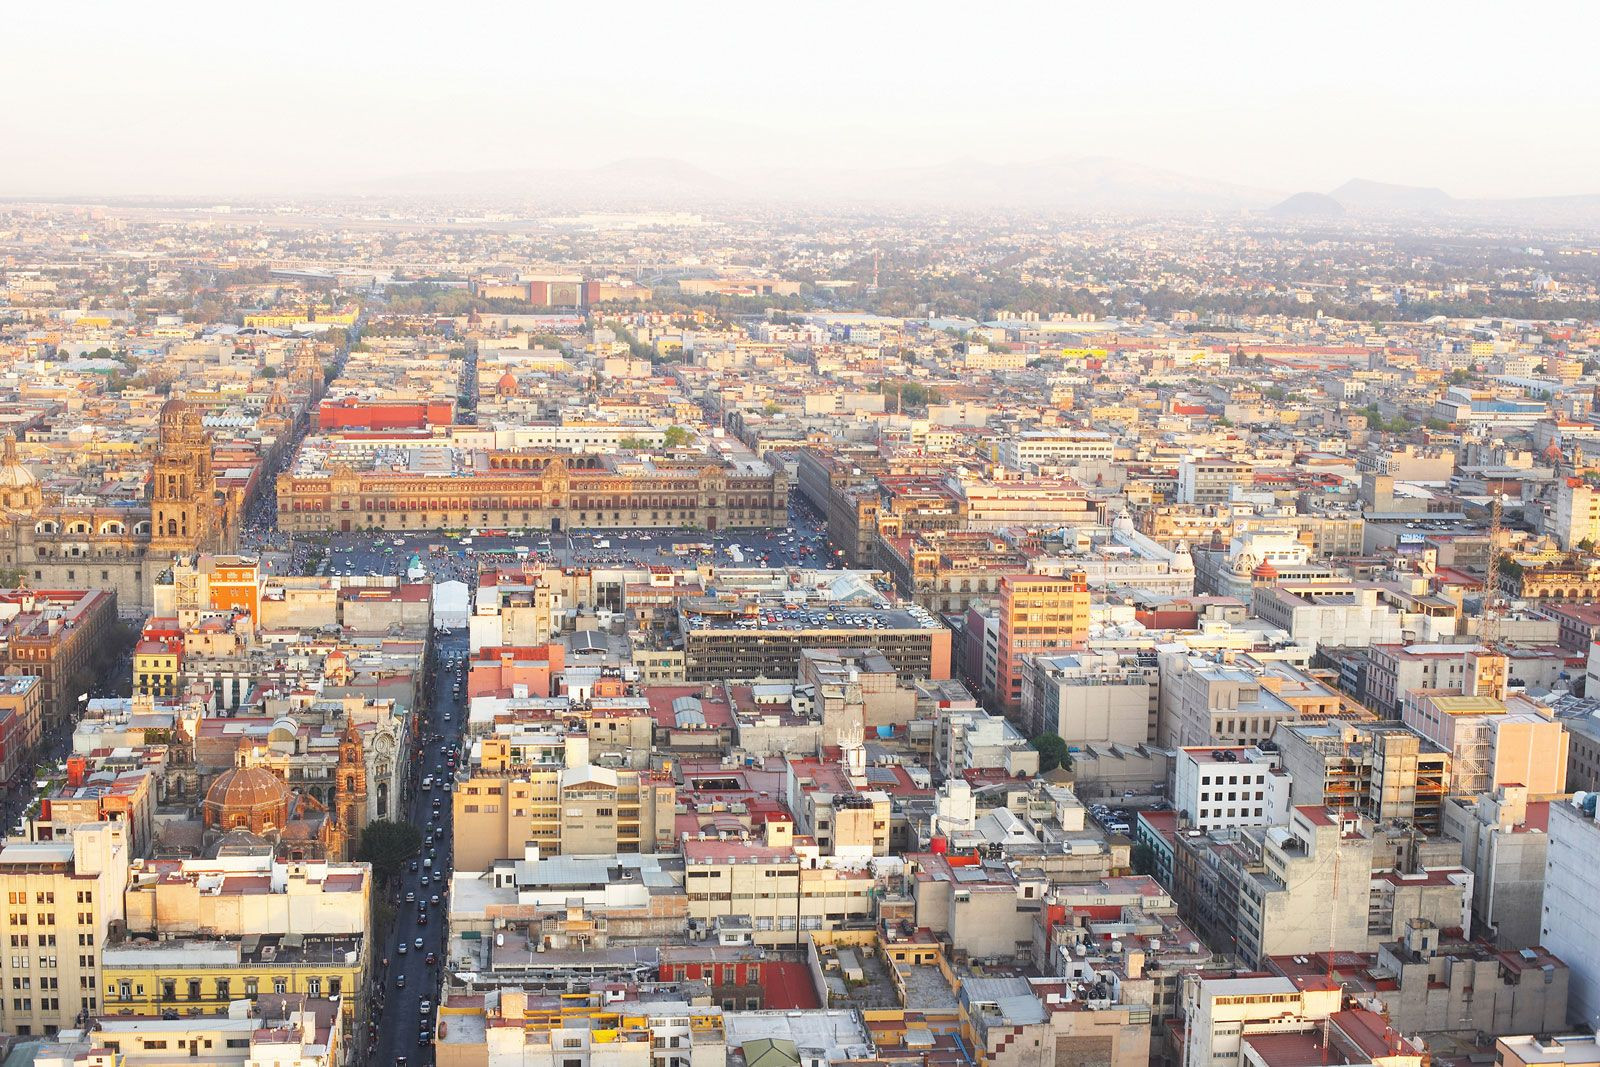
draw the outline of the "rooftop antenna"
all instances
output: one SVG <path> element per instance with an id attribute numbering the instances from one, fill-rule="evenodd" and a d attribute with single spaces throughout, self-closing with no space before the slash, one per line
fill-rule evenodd
<path id="1" fill-rule="evenodd" d="M 1483 605 L 1481 609 L 1479 643 L 1490 647 L 1498 638 L 1502 605 L 1498 587 L 1498 574 L 1502 557 L 1501 547 L 1502 531 L 1503 493 L 1495 492 L 1491 501 L 1489 532 L 1489 541 Z"/>

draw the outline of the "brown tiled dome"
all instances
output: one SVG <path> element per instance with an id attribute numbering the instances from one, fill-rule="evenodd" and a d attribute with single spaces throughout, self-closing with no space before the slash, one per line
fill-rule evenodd
<path id="1" fill-rule="evenodd" d="M 245 828 L 256 834 L 269 827 L 282 829 L 286 822 L 290 790 L 284 781 L 266 769 L 257 767 L 240 767 L 221 773 L 209 787 L 202 807 L 206 827 L 226 829 Z"/>

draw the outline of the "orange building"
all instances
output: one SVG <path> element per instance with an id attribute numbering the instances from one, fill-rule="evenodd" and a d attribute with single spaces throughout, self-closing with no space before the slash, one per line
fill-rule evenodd
<path id="1" fill-rule="evenodd" d="M 260 621 L 260 575 L 258 561 L 248 557 L 219 555 L 201 558 L 201 569 L 208 573 L 207 584 L 210 608 L 221 611 L 247 612 L 258 626 Z"/>
<path id="2" fill-rule="evenodd" d="M 1006 575 L 1001 578 L 998 612 L 995 701 L 999 710 L 1011 717 L 1021 709 L 1024 657 L 1081 646 L 1089 633 L 1090 595 L 1085 574 L 1078 572 L 1057 577 L 1042 575 Z"/>
<path id="3" fill-rule="evenodd" d="M 473 655 L 467 675 L 467 694 L 469 698 L 481 696 L 512 697 L 516 686 L 525 686 L 528 696 L 546 697 L 553 695 L 553 679 L 558 678 L 564 669 L 564 646 L 552 643 L 527 647 L 486 647 Z"/>

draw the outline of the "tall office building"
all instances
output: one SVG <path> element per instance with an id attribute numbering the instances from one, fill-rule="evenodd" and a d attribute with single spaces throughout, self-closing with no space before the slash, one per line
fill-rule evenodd
<path id="1" fill-rule="evenodd" d="M 994 701 L 997 708 L 1011 718 L 1021 713 L 1025 663 L 1028 656 L 1080 646 L 1088 635 L 1090 595 L 1085 574 L 1078 572 L 1057 577 L 1042 575 L 1009 575 L 1001 578 L 996 635 L 996 681 Z"/>

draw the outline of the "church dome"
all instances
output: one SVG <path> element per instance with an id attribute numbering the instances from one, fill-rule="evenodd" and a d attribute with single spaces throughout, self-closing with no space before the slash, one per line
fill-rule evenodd
<path id="1" fill-rule="evenodd" d="M 517 392 L 518 388 L 517 378 L 508 370 L 501 377 L 498 382 L 497 387 L 498 392 L 502 394 L 513 394 Z"/>
<path id="2" fill-rule="evenodd" d="M 37 484 L 37 479 L 18 456 L 16 448 L 16 437 L 8 432 L 4 438 L 3 452 L 0 452 L 0 489 L 10 489 L 23 488 Z"/>
<path id="3" fill-rule="evenodd" d="M 286 783 L 272 772 L 260 767 L 238 767 L 218 775 L 207 791 L 202 807 L 206 826 L 227 829 L 243 828 L 257 834 L 268 828 L 281 828 L 286 822 L 290 790 Z"/>
<path id="4" fill-rule="evenodd" d="M 174 396 L 164 402 L 160 411 L 160 421 L 164 423 L 180 421 L 188 410 L 188 405 L 178 397 Z"/>
<path id="5" fill-rule="evenodd" d="M 1276 568 L 1268 560 L 1263 560 L 1251 573 L 1254 579 L 1262 581 L 1272 581 L 1278 578 L 1279 574 Z"/>

